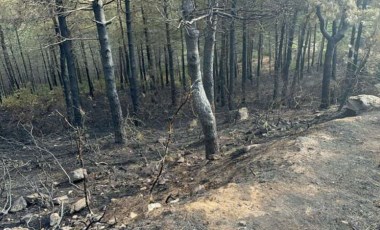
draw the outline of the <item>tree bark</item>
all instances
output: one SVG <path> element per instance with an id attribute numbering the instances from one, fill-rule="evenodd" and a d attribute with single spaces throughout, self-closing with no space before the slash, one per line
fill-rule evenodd
<path id="1" fill-rule="evenodd" d="M 207 23 L 205 31 L 204 56 L 203 54 L 203 83 L 206 94 L 209 101 L 211 105 L 213 111 L 215 111 L 214 96 L 215 98 L 214 91 L 214 81 L 213 76 L 214 68 L 213 70 L 214 58 L 214 53 L 216 37 L 217 15 L 215 14 L 211 14 L 207 19 Z M 212 0 L 208 2 L 210 6 L 213 7 L 215 3 L 215 0 Z"/>
<path id="2" fill-rule="evenodd" d="M 5 41 L 4 34 L 1 24 L 0 27 L 0 41 L 3 53 L 4 60 L 8 77 L 10 82 L 11 90 L 12 91 L 16 88 L 16 89 L 20 89 L 20 85 L 15 76 L 12 66 L 9 56 L 8 50 Z"/>
<path id="3" fill-rule="evenodd" d="M 325 25 L 325 20 L 322 15 L 320 6 L 317 6 L 316 13 L 320 23 L 320 28 L 321 32 L 327 41 L 327 47 L 325 55 L 324 67 L 322 85 L 322 90 L 321 103 L 320 108 L 327 109 L 330 105 L 330 82 L 332 74 L 332 69 L 334 68 L 332 63 L 334 50 L 339 41 L 343 39 L 345 33 L 348 27 L 346 20 L 346 14 L 347 13 L 343 12 L 342 20 L 342 24 L 335 34 L 331 35 L 326 31 Z"/>
<path id="4" fill-rule="evenodd" d="M 242 57 L 242 103 L 245 104 L 246 102 L 246 82 L 248 74 L 248 54 L 247 56 L 248 50 L 247 52 L 248 47 L 247 42 L 248 38 L 247 27 L 247 23 L 245 19 L 243 22 L 243 38 Z"/>
<path id="5" fill-rule="evenodd" d="M 257 54 L 258 55 L 257 60 L 256 78 L 256 99 L 259 100 L 260 100 L 260 93 L 261 77 L 261 73 L 263 50 L 263 35 L 261 31 L 259 35 Z"/>
<path id="6" fill-rule="evenodd" d="M 70 39 L 70 33 L 66 21 L 66 17 L 64 14 L 65 11 L 62 0 L 56 0 L 56 3 L 58 15 L 58 20 L 60 32 L 60 36 L 65 39 L 62 43 L 67 65 L 70 84 L 70 90 L 71 92 L 73 109 L 74 113 L 73 122 L 75 126 L 80 127 L 82 126 L 82 117 L 80 101 L 79 92 L 77 73 L 76 72 L 74 56 L 72 50 L 72 43 Z"/>
<path id="7" fill-rule="evenodd" d="M 141 6 L 142 20 L 143 18 L 144 33 L 146 49 L 146 52 L 148 64 L 148 75 L 150 79 L 149 80 L 150 84 L 149 84 L 151 89 L 155 89 L 156 83 L 156 72 L 152 54 L 152 51 L 150 41 L 150 36 L 148 26 L 148 24 L 145 12 L 143 6 Z"/>
<path id="8" fill-rule="evenodd" d="M 131 73 L 129 77 L 130 89 L 133 107 L 136 116 L 139 110 L 139 93 L 137 80 L 136 61 L 136 53 L 134 40 L 133 36 L 134 30 L 133 32 L 132 17 L 130 4 L 131 0 L 125 0 L 125 9 L 126 15 L 127 33 L 128 40 L 129 56 L 129 64 L 131 71 L 130 70 Z"/>
<path id="9" fill-rule="evenodd" d="M 90 76 L 88 63 L 87 61 L 87 57 L 84 43 L 82 40 L 81 43 L 82 56 L 85 67 L 86 74 L 88 86 L 89 88 L 89 95 L 92 97 L 90 98 L 94 98 L 94 86 L 92 80 Z"/>
<path id="10" fill-rule="evenodd" d="M 170 78 L 171 94 L 171 98 L 172 106 L 175 106 L 177 103 L 176 88 L 174 70 L 173 50 L 171 42 L 171 37 L 169 23 L 169 11 L 168 13 L 169 2 L 168 0 L 164 0 L 164 14 L 166 21 L 165 23 L 166 37 L 168 57 L 169 72 Z"/>
<path id="11" fill-rule="evenodd" d="M 207 18 L 207 22 L 205 34 L 205 42 L 203 52 L 203 84 L 206 92 L 207 98 L 211 105 L 212 110 L 215 111 L 214 96 L 215 98 L 214 91 L 214 70 L 213 66 L 214 62 L 215 37 L 216 31 L 216 27 L 218 19 L 216 14 L 209 14 L 211 15 Z M 213 1 L 209 1 L 209 5 L 214 8 L 215 0 L 211 0 Z"/>
<path id="12" fill-rule="evenodd" d="M 287 44 L 286 59 L 283 67 L 282 74 L 283 85 L 282 92 L 282 101 L 286 103 L 288 98 L 288 91 L 289 75 L 289 71 L 292 59 L 292 49 L 294 37 L 295 30 L 294 26 L 295 27 L 297 19 L 298 11 L 296 11 L 293 16 L 292 23 L 289 28 L 288 42 Z"/>
<path id="13" fill-rule="evenodd" d="M 235 37 L 235 22 L 234 18 L 231 19 L 230 28 L 230 41 L 229 47 L 230 45 L 229 54 L 229 85 L 228 90 L 229 88 L 228 97 L 228 106 L 229 110 L 233 110 L 234 108 L 234 81 L 236 76 L 234 75 L 236 74 L 235 69 L 236 62 L 235 55 L 236 50 Z M 236 8 L 237 0 L 232 0 L 231 7 L 231 14 L 233 17 L 236 16 Z"/>
<path id="14" fill-rule="evenodd" d="M 185 44 L 183 33 L 183 29 L 181 29 L 181 57 L 182 73 L 182 86 L 184 91 L 188 90 L 187 89 L 186 70 L 185 72 L 185 69 L 186 68 L 185 61 Z"/>
<path id="15" fill-rule="evenodd" d="M 221 34 L 221 39 L 220 48 L 221 50 L 219 70 L 219 75 L 220 95 L 220 102 L 222 107 L 224 107 L 226 103 L 225 91 L 226 87 L 227 71 L 227 34 Z M 223 27 L 225 28 L 224 24 L 223 22 Z"/>
<path id="16" fill-rule="evenodd" d="M 108 97 L 111 113 L 114 129 L 115 139 L 115 143 L 122 143 L 122 144 L 126 142 L 125 133 L 123 125 L 123 119 L 121 107 L 116 87 L 114 72 L 114 66 L 112 54 L 108 32 L 106 27 L 107 23 L 104 12 L 102 0 L 93 0 L 92 4 L 99 40 L 100 48 L 100 52 L 102 61 L 104 76 L 106 84 L 107 97 Z"/>
<path id="17" fill-rule="evenodd" d="M 211 106 L 207 98 L 202 82 L 202 76 L 200 64 L 200 59 L 199 55 L 198 44 L 199 32 L 194 24 L 187 24 L 186 26 L 187 32 L 185 36 L 187 51 L 188 66 L 189 74 L 191 78 L 192 82 L 192 88 L 193 102 L 199 119 L 201 124 L 205 140 L 205 150 L 207 159 L 212 160 L 216 158 L 216 155 L 219 151 L 219 146 L 217 134 L 216 123 L 215 117 L 212 110 Z M 182 0 L 182 7 L 183 19 L 185 23 L 191 21 L 194 10 L 194 6 L 191 0 Z"/>

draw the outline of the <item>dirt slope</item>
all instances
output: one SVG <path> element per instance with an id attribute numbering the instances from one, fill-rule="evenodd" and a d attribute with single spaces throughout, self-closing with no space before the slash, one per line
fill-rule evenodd
<path id="1" fill-rule="evenodd" d="M 218 188 L 209 190 L 195 199 L 190 198 L 176 204 L 168 205 L 159 211 L 154 211 L 146 215 L 144 219 L 131 224 L 125 217 L 125 213 L 115 217 L 125 220 L 128 228 L 133 229 L 380 229 L 380 113 L 374 112 L 360 116 L 335 120 L 317 126 L 301 136 L 292 138 L 287 138 L 264 145 L 234 159 L 226 159 L 207 167 L 201 174 L 212 182 L 225 178 L 229 180 L 227 184 Z M 116 204 L 114 208 L 119 212 L 122 207 Z"/>
<path id="2" fill-rule="evenodd" d="M 310 113 L 306 120 L 297 115 L 288 114 L 292 124 L 298 124 L 300 128 L 290 130 L 276 137 L 264 136 L 253 138 L 251 130 L 255 131 L 256 118 L 241 122 L 219 124 L 220 136 L 223 153 L 227 153 L 232 149 L 258 142 L 249 152 L 234 152 L 215 162 L 205 162 L 203 155 L 202 145 L 199 141 L 201 131 L 188 129 L 185 122 L 181 122 L 175 130 L 166 166 L 158 184 L 150 196 L 149 189 L 157 174 L 159 155 L 163 145 L 156 140 L 167 135 L 163 130 L 142 130 L 136 140 L 125 147 L 113 147 L 111 136 L 100 140 L 94 138 L 92 147 L 85 152 L 86 167 L 89 172 L 88 185 L 92 195 L 92 209 L 97 214 L 102 214 L 106 205 L 107 211 L 101 223 L 94 223 L 91 229 L 276 229 L 380 229 L 380 112 L 373 112 L 360 116 L 334 120 L 306 129 L 301 127 L 309 127 L 307 119 L 316 116 Z M 44 138 L 42 143 L 49 148 L 50 154 L 31 145 L 0 139 L 0 156 L 11 166 L 13 196 L 31 194 L 37 187 L 44 193 L 50 192 L 51 196 L 69 195 L 71 201 L 75 201 L 83 197 L 82 192 L 67 184 L 55 188 L 52 183 L 66 177 L 55 162 L 59 160 L 67 171 L 78 167 L 75 156 L 75 146 L 69 138 L 64 137 L 54 138 Z M 31 205 L 23 211 L 8 215 L 0 220 L 0 230 L 6 227 L 27 226 L 21 220 L 22 216 L 33 213 L 46 219 L 53 212 L 59 212 L 59 206 L 43 208 L 37 205 Z M 83 210 L 77 213 L 66 213 L 61 226 L 69 226 L 73 229 L 82 229 L 86 227 L 87 211 Z M 161 203 L 162 207 L 148 213 L 148 204 L 156 202 Z M 49 224 L 39 220 L 33 228 L 39 229 Z M 138 217 L 131 218 L 131 212 Z M 5 200 L 5 193 L 1 197 Z"/>

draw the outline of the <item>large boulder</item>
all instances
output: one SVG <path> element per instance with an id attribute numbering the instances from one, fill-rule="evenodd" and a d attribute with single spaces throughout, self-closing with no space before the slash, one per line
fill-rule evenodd
<path id="1" fill-rule="evenodd" d="M 350 96 L 344 108 L 346 112 L 352 114 L 352 115 L 356 115 L 360 114 L 364 112 L 380 109 L 380 97 L 375 96 L 371 95 L 359 95 L 355 96 Z"/>

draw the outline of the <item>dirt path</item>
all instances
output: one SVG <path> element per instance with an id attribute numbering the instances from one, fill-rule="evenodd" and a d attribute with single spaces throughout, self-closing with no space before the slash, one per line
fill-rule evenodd
<path id="1" fill-rule="evenodd" d="M 248 152 L 228 155 L 216 162 L 206 163 L 203 158 L 201 143 L 186 147 L 186 143 L 199 140 L 199 131 L 185 128 L 176 131 L 167 164 L 160 182 L 155 189 L 152 196 L 147 193 L 157 173 L 157 162 L 160 158 L 157 150 L 162 149 L 163 145 L 157 142 L 157 137 L 165 137 L 165 132 L 147 131 L 142 133 L 145 144 L 133 143 L 124 148 L 110 148 L 107 139 L 104 144 L 96 142 L 99 147 L 97 151 L 86 153 L 86 161 L 89 172 L 89 182 L 93 197 L 93 208 L 98 214 L 106 204 L 108 212 L 102 222 L 95 225 L 94 229 L 101 227 L 108 229 L 380 229 L 380 112 L 372 112 L 362 116 L 333 120 L 313 127 L 296 135 L 255 140 L 261 143 Z M 12 149 L 15 154 L 2 153 L 8 158 L 21 157 L 29 163 L 25 166 L 20 166 L 19 174 L 27 175 L 28 182 L 37 181 L 41 176 L 57 174 L 52 180 L 56 180 L 63 172 L 56 167 L 49 167 L 37 164 L 36 159 L 48 159 L 50 155 L 26 146 Z M 248 136 L 254 120 L 249 120 L 241 123 L 221 125 L 220 136 L 224 153 L 233 148 L 248 144 L 252 141 Z M 67 170 L 75 168 L 76 165 L 71 142 L 59 140 L 45 144 L 53 147 L 52 151 Z M 39 206 L 30 206 L 25 210 L 0 221 L 0 227 L 26 226 L 18 220 L 24 215 L 31 213 L 37 213 L 43 216 L 50 216 L 51 210 L 42 211 Z M 63 223 L 76 229 L 81 229 L 87 213 L 83 211 L 75 214 L 79 219 L 74 219 L 70 213 L 65 216 Z M 15 181 L 14 192 L 24 196 L 31 193 L 25 178 L 15 174 L 13 180 Z M 55 195 L 67 195 L 72 186 L 53 188 Z M 163 206 L 148 213 L 148 205 L 152 202 L 159 202 Z M 76 200 L 83 195 L 75 189 L 69 199 Z M 1 145 L 8 153 L 12 147 L 8 144 Z M 185 159 L 179 163 L 177 153 Z M 174 204 L 166 201 L 178 200 Z M 138 217 L 131 218 L 131 212 Z M 67 145 L 58 145 L 61 141 Z M 49 158 L 51 165 L 55 162 Z M 51 208 L 57 210 L 59 206 Z"/>
<path id="2" fill-rule="evenodd" d="M 263 145 L 246 154 L 208 166 L 196 174 L 208 182 L 205 187 L 211 189 L 196 197 L 186 198 L 177 204 L 167 205 L 161 210 L 147 214 L 145 218 L 131 223 L 125 217 L 128 212 L 115 217 L 124 219 L 129 229 L 380 229 L 380 113 L 376 112 L 356 117 L 334 120 L 317 126 L 300 137 L 288 138 Z M 121 205 L 115 205 L 116 210 L 121 211 Z M 218 184 L 213 190 L 213 184 Z"/>
<path id="3" fill-rule="evenodd" d="M 242 181 L 233 183 L 210 192 L 205 196 L 185 205 L 185 211 L 189 213 L 203 213 L 208 229 L 234 229 L 239 228 L 254 229 L 380 229 L 380 113 L 372 113 L 363 116 L 341 119 L 328 122 L 317 127 L 305 136 L 299 137 L 294 140 L 284 140 L 269 146 L 267 150 L 256 157 L 243 159 L 236 166 L 241 168 L 244 164 L 250 167 L 251 178 L 243 173 L 234 177 L 231 181 Z M 263 163 L 267 165 L 259 167 Z"/>

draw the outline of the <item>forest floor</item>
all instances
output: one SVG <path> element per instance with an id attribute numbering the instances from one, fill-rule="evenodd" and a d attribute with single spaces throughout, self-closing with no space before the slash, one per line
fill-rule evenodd
<path id="1" fill-rule="evenodd" d="M 58 125 L 59 116 L 52 109 L 43 121 L 44 125 L 35 122 L 32 126 L 14 122 L 21 114 L 1 108 L 0 145 L 0 155 L 3 174 L 1 178 L 1 208 L 6 206 L 7 195 L 12 194 L 12 199 L 38 192 L 46 195 L 43 202 L 28 204 L 27 208 L 15 213 L 9 213 L 0 217 L 0 228 L 28 227 L 32 229 L 49 229 L 49 218 L 51 213 L 61 213 L 62 206 L 52 204 L 52 198 L 68 195 L 69 201 L 63 207 L 64 215 L 60 226 L 64 229 L 142 229 L 380 229 L 380 112 L 371 112 L 354 117 L 332 119 L 336 109 L 318 111 L 310 107 L 297 110 L 275 110 L 263 112 L 248 106 L 250 113 L 249 119 L 242 121 L 232 119 L 228 112 L 218 111 L 217 116 L 222 156 L 220 160 L 209 162 L 204 157 L 200 127 L 195 122 L 190 105 L 186 106 L 175 123 L 162 174 L 150 194 L 151 188 L 158 174 L 168 135 L 166 124 L 171 112 L 163 108 L 152 108 L 144 117 L 156 117 L 152 123 L 146 123 L 139 127 L 127 126 L 129 143 L 124 147 L 112 144 L 112 135 L 104 130 L 110 130 L 109 119 L 98 122 L 101 110 L 107 110 L 101 99 L 90 106 L 97 118 L 88 118 L 89 128 L 86 132 L 86 141 L 83 147 L 83 160 L 88 173 L 86 185 L 90 194 L 90 204 L 93 219 L 86 208 L 78 212 L 70 213 L 70 204 L 84 197 L 83 182 L 70 184 L 65 173 L 80 167 L 77 155 L 76 134 L 63 124 Z M 47 127 L 49 134 L 42 134 L 41 127 Z M 149 211 L 152 204 L 160 207 Z M 70 131 L 63 131 L 61 125 Z"/>

